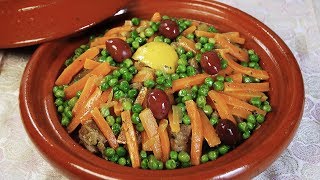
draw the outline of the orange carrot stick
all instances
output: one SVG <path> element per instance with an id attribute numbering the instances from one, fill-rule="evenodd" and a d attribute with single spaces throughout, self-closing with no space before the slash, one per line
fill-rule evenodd
<path id="1" fill-rule="evenodd" d="M 72 110 L 72 111 L 75 116 L 78 112 L 80 108 L 84 106 L 87 100 L 91 95 L 95 89 L 96 87 L 96 83 L 95 81 L 97 77 L 96 75 L 93 75 L 89 77 L 79 98 Z"/>
<path id="2" fill-rule="evenodd" d="M 123 107 L 121 102 L 117 102 L 114 106 L 114 112 L 116 116 L 119 116 L 123 110 Z"/>
<path id="3" fill-rule="evenodd" d="M 114 149 L 118 147 L 119 146 L 117 142 L 117 140 L 112 130 L 106 121 L 101 114 L 98 108 L 96 106 L 91 112 L 93 119 L 99 128 L 102 133 L 108 141 L 109 145 Z"/>
<path id="4" fill-rule="evenodd" d="M 201 84 L 204 82 L 205 78 L 209 77 L 209 75 L 207 74 L 198 74 L 196 75 L 187 77 L 175 80 L 172 84 L 172 92 L 175 92 L 179 90 Z"/>
<path id="5" fill-rule="evenodd" d="M 123 126 L 125 133 L 126 140 L 129 154 L 133 168 L 139 168 L 140 166 L 140 159 L 138 145 L 136 134 L 131 120 L 130 110 L 129 112 L 128 110 L 121 113 L 122 123 L 123 121 Z"/>
<path id="6" fill-rule="evenodd" d="M 155 139 L 155 141 L 152 147 L 154 155 L 155 155 L 156 159 L 161 160 L 162 158 L 162 152 L 160 138 L 158 132 L 158 126 L 157 122 L 149 108 L 145 108 L 139 115 L 140 119 L 145 130 L 149 138 L 152 137 L 156 138 Z"/>
<path id="7" fill-rule="evenodd" d="M 229 55 L 225 53 L 220 53 L 221 57 L 227 61 L 229 66 L 236 71 L 240 73 L 241 73 L 257 78 L 262 80 L 266 80 L 270 78 L 269 77 L 268 73 L 264 70 L 259 70 L 247 67 L 242 66 L 234 61 L 232 57 Z"/>
<path id="8" fill-rule="evenodd" d="M 187 37 L 181 36 L 178 40 L 178 44 L 188 51 L 192 51 L 192 52 L 196 53 L 195 43 L 189 39 L 185 38 Z"/>
<path id="9" fill-rule="evenodd" d="M 112 36 L 111 37 L 115 34 L 119 34 L 119 33 L 124 31 L 127 32 L 131 30 L 132 26 L 128 25 L 126 26 L 122 26 L 113 28 L 109 30 L 105 33 L 104 37 L 108 37 Z"/>
<path id="10" fill-rule="evenodd" d="M 200 163 L 200 158 L 202 153 L 203 137 L 203 128 L 202 123 L 199 112 L 198 111 L 196 103 L 192 100 L 190 100 L 185 102 L 186 106 L 186 109 L 191 121 L 191 127 L 192 131 L 191 140 L 191 164 L 194 165 L 199 165 Z"/>
<path id="11" fill-rule="evenodd" d="M 242 108 L 229 105 L 229 109 L 231 110 L 232 115 L 238 116 L 239 117 L 245 119 L 249 116 L 250 113 L 251 115 L 251 112 L 247 110 Z"/>
<path id="12" fill-rule="evenodd" d="M 234 73 L 236 74 L 232 74 L 227 77 L 230 77 L 232 80 L 232 82 L 241 83 L 242 83 L 242 77 L 243 77 L 242 73 Z"/>
<path id="13" fill-rule="evenodd" d="M 221 119 L 226 119 L 230 120 L 234 123 L 236 124 L 236 122 L 229 109 L 225 100 L 218 92 L 211 90 L 208 94 L 212 101 L 213 101 L 214 105 L 216 108 Z"/>
<path id="14" fill-rule="evenodd" d="M 150 68 L 146 67 L 143 67 L 134 77 L 132 80 L 132 82 L 143 82 L 150 79 L 150 80 L 154 80 L 155 78 L 154 70 Z"/>
<path id="15" fill-rule="evenodd" d="M 162 161 L 165 162 L 169 159 L 170 149 L 170 142 L 168 132 L 167 133 L 168 120 L 164 119 L 162 119 L 159 123 L 159 127 L 158 131 L 160 138 L 162 153 Z"/>
<path id="16" fill-rule="evenodd" d="M 232 74 L 234 70 L 229 66 L 225 67 L 227 68 L 221 70 L 221 71 L 218 72 L 218 75 L 224 76 Z"/>
<path id="17" fill-rule="evenodd" d="M 229 42 L 225 36 L 218 34 L 215 36 L 216 42 L 217 44 L 223 48 L 228 50 L 231 55 L 232 55 L 241 61 L 243 61 L 247 62 L 248 60 L 248 56 L 247 52 L 236 46 Z"/>
<path id="18" fill-rule="evenodd" d="M 234 91 L 242 91 L 265 92 L 269 91 L 269 82 L 255 83 L 241 83 L 229 82 L 225 82 L 224 85 L 224 90 L 225 92 Z"/>
<path id="19" fill-rule="evenodd" d="M 73 61 L 74 62 L 64 69 L 64 70 L 60 75 L 56 81 L 55 84 L 58 85 L 64 85 L 69 84 L 73 77 L 82 69 L 86 58 L 90 58 L 91 59 L 95 57 L 95 56 L 99 54 L 99 49 L 97 48 L 90 48 Z"/>
<path id="20" fill-rule="evenodd" d="M 78 91 L 83 89 L 86 82 L 91 75 L 104 76 L 108 74 L 111 70 L 111 69 L 108 63 L 106 61 L 105 63 L 101 63 L 101 64 L 86 75 L 79 80 L 75 82 L 65 89 L 65 94 L 67 98 L 70 98 L 75 96 Z"/>
<path id="21" fill-rule="evenodd" d="M 260 101 L 266 101 L 268 97 L 263 93 L 261 92 L 255 91 L 257 92 L 253 91 L 228 91 L 226 92 L 222 92 L 225 94 L 239 99 L 244 101 L 248 101 L 252 98 L 254 97 L 258 97 L 262 100 Z"/>
<path id="22" fill-rule="evenodd" d="M 100 46 L 99 47 L 101 46 L 102 48 L 106 46 L 105 45 L 106 41 L 110 39 L 117 38 L 124 40 L 126 40 L 126 38 L 124 37 L 112 35 L 113 36 L 109 36 L 99 37 L 95 38 L 90 44 L 90 47 L 96 47 Z"/>
<path id="23" fill-rule="evenodd" d="M 101 63 L 98 62 L 90 59 L 88 57 L 85 61 L 84 66 L 85 69 L 93 69 L 100 65 Z"/>
<path id="24" fill-rule="evenodd" d="M 174 117 L 173 119 L 173 112 L 171 109 L 168 114 L 168 118 L 170 127 L 172 132 L 179 132 L 180 130 L 180 125 L 178 121 L 175 121 Z"/>
<path id="25" fill-rule="evenodd" d="M 160 22 L 161 20 L 161 16 L 159 12 L 155 12 L 152 17 L 151 20 L 151 21 L 156 22 Z"/>
<path id="26" fill-rule="evenodd" d="M 135 101 L 135 103 L 142 105 L 148 92 L 148 89 L 146 87 L 142 87 Z"/>
<path id="27" fill-rule="evenodd" d="M 241 108 L 248 110 L 252 112 L 257 112 L 259 114 L 265 115 L 266 113 L 266 112 L 248 103 L 244 101 L 242 101 L 238 99 L 231 96 L 225 95 L 227 94 L 217 93 L 218 94 L 225 99 L 225 102 L 230 105 Z"/>
<path id="28" fill-rule="evenodd" d="M 193 33 L 196 29 L 197 27 L 193 25 L 183 31 L 181 34 L 184 36 L 188 36 L 186 35 Z"/>
<path id="29" fill-rule="evenodd" d="M 203 131 L 203 135 L 207 142 L 210 147 L 214 147 L 220 144 L 221 142 L 219 137 L 214 128 L 211 124 L 208 118 L 204 112 L 200 109 L 198 109 L 202 123 Z"/>
<path id="30" fill-rule="evenodd" d="M 151 141 L 146 132 L 147 131 L 144 131 L 142 132 L 141 133 L 142 149 L 142 150 L 147 151 L 152 151 L 152 146 L 154 143 L 154 139 L 155 141 L 154 137 Z"/>
<path id="31" fill-rule="evenodd" d="M 234 32 L 222 33 L 224 34 L 210 32 L 197 30 L 198 31 L 195 31 L 196 36 L 199 37 L 203 36 L 209 38 L 214 38 L 217 34 L 225 36 L 230 42 L 234 43 L 243 44 L 245 43 L 245 39 L 244 38 L 240 38 L 240 36 L 239 32 Z"/>

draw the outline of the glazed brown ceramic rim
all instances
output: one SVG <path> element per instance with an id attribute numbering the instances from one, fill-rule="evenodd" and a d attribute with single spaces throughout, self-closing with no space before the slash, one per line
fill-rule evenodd
<path id="1" fill-rule="evenodd" d="M 281 121 L 275 127 L 271 120 L 267 120 L 261 128 L 248 140 L 231 152 L 212 162 L 189 168 L 175 170 L 159 171 L 154 171 L 130 168 L 117 165 L 104 160 L 90 153 L 73 141 L 59 124 L 57 114 L 52 114 L 49 109 L 53 106 L 53 100 L 52 93 L 48 92 L 51 96 L 46 95 L 44 99 L 40 99 L 36 102 L 34 102 L 34 98 L 30 92 L 35 81 L 40 80 L 42 77 L 34 78 L 30 78 L 30 74 L 35 73 L 37 66 L 44 61 L 40 58 L 47 52 L 62 44 L 62 40 L 44 44 L 38 48 L 27 65 L 21 83 L 20 94 L 19 98 L 20 102 L 21 115 L 26 129 L 30 137 L 37 146 L 44 156 L 52 162 L 64 172 L 70 175 L 81 175 L 82 178 L 94 177 L 99 178 L 132 178 L 136 179 L 153 178 L 182 178 L 187 176 L 189 178 L 232 178 L 236 177 L 246 178 L 254 176 L 261 172 L 275 160 L 292 139 L 302 116 L 304 100 L 304 93 L 302 76 L 298 65 L 294 57 L 289 49 L 281 39 L 271 30 L 259 21 L 235 8 L 213 1 L 167 1 L 173 7 L 178 7 L 184 4 L 184 8 L 172 8 L 166 9 L 160 6 L 156 3 L 143 7 L 154 9 L 169 15 L 174 14 L 177 16 L 184 13 L 188 18 L 208 22 L 202 17 L 192 17 L 192 15 L 199 13 L 209 14 L 213 12 L 221 18 L 219 12 L 227 13 L 231 17 L 239 16 L 239 21 L 248 22 L 252 27 L 246 27 L 248 32 L 251 32 L 253 43 L 259 44 L 264 51 L 270 58 L 269 63 L 273 63 L 274 67 L 264 62 L 263 67 L 271 67 L 275 68 L 275 74 L 271 74 L 272 79 L 276 78 L 281 83 L 287 83 L 281 86 L 285 89 L 273 89 L 273 84 L 271 84 L 271 94 L 280 99 L 271 99 L 271 103 L 275 103 L 275 111 L 268 115 L 267 119 L 278 118 L 281 112 L 281 118 L 286 119 Z M 34 109 L 34 103 L 39 103 L 43 103 L 43 110 L 47 116 L 43 118 L 51 124 L 52 129 L 42 129 L 37 116 L 38 109 Z M 136 1 L 135 6 L 129 7 L 129 12 L 135 12 L 138 7 L 140 8 L 137 15 L 146 16 L 141 9 L 143 9 L 139 3 L 143 4 L 148 2 L 146 0 Z M 275 131 L 266 138 L 262 138 L 263 131 L 269 126 L 273 127 Z M 254 33 L 256 31 L 266 36 L 266 41 L 260 41 L 259 36 Z M 291 99 L 286 99 L 280 98 L 289 91 L 293 95 Z M 281 73 L 280 65 L 289 69 L 289 74 L 285 74 Z M 255 141 L 261 141 L 260 146 L 250 146 Z M 271 49 L 267 48 L 272 44 L 275 49 Z M 231 21 L 224 17 L 226 21 Z M 238 28 L 244 28 L 239 25 Z"/>

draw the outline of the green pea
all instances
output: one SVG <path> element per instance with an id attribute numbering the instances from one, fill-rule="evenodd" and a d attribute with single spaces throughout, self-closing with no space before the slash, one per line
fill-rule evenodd
<path id="1" fill-rule="evenodd" d="M 191 33 L 186 36 L 189 40 L 190 39 L 193 40 L 195 36 L 193 33 Z"/>
<path id="2" fill-rule="evenodd" d="M 122 103 L 122 108 L 123 106 L 124 111 L 129 110 L 131 110 L 132 106 L 132 105 L 131 101 L 127 100 Z"/>
<path id="3" fill-rule="evenodd" d="M 249 130 L 253 130 L 255 128 L 255 124 L 250 122 L 247 122 L 247 126 Z"/>
<path id="4" fill-rule="evenodd" d="M 102 107 L 100 110 L 101 113 L 103 117 L 106 117 L 110 115 L 110 111 L 109 108 L 105 107 Z"/>
<path id="5" fill-rule="evenodd" d="M 164 41 L 164 37 L 162 36 L 157 36 L 154 38 L 154 42 L 163 42 Z"/>
<path id="6" fill-rule="evenodd" d="M 120 165 L 125 166 L 126 164 L 126 159 L 123 157 L 121 157 L 119 158 L 117 163 Z"/>
<path id="7" fill-rule="evenodd" d="M 142 159 L 141 164 L 141 168 L 143 169 L 147 169 L 148 167 L 148 159 Z"/>
<path id="8" fill-rule="evenodd" d="M 200 87 L 198 91 L 198 96 L 205 96 L 206 97 L 208 95 L 209 89 L 207 88 Z"/>
<path id="9" fill-rule="evenodd" d="M 109 86 L 108 82 L 102 82 L 100 86 L 100 88 L 102 91 L 106 91 L 110 86 Z"/>
<path id="10" fill-rule="evenodd" d="M 117 149 L 116 147 L 116 153 L 117 153 L 119 157 L 124 157 L 125 156 L 127 152 L 125 148 L 121 146 L 120 145 Z"/>
<path id="11" fill-rule="evenodd" d="M 260 107 L 261 103 L 261 99 L 258 97 L 254 97 L 250 99 L 250 103 L 255 106 L 258 107 Z"/>
<path id="12" fill-rule="evenodd" d="M 122 90 L 118 90 L 114 92 L 114 97 L 116 100 L 120 100 L 119 99 L 124 97 L 125 95 L 123 91 Z"/>
<path id="13" fill-rule="evenodd" d="M 141 149 L 140 154 L 141 159 L 143 159 L 147 158 L 147 152 L 143 150 L 142 151 Z"/>
<path id="14" fill-rule="evenodd" d="M 146 37 L 150 37 L 154 34 L 154 30 L 150 27 L 148 28 L 146 28 L 144 32 L 144 33 Z"/>
<path id="15" fill-rule="evenodd" d="M 196 69 L 195 68 L 191 66 L 187 66 L 186 71 L 188 76 L 192 76 L 196 74 Z"/>
<path id="16" fill-rule="evenodd" d="M 160 76 L 156 78 L 156 83 L 161 85 L 165 83 L 165 77 L 164 76 Z"/>
<path id="17" fill-rule="evenodd" d="M 134 113 L 138 113 L 139 114 L 143 109 L 143 108 L 139 103 L 138 105 L 137 103 L 133 105 L 132 108 L 132 112 Z"/>
<path id="18" fill-rule="evenodd" d="M 253 125 L 256 121 L 256 119 L 254 115 L 253 114 L 249 114 L 251 115 L 248 115 L 247 120 L 247 122 L 253 123 Z"/>
<path id="19" fill-rule="evenodd" d="M 213 86 L 214 88 L 214 90 L 219 91 L 223 91 L 224 87 L 224 83 L 221 81 L 215 81 Z"/>
<path id="20" fill-rule="evenodd" d="M 203 154 L 201 157 L 200 161 L 202 162 L 200 163 L 205 163 L 209 161 L 209 159 L 208 154 Z"/>
<path id="21" fill-rule="evenodd" d="M 110 79 L 108 83 L 109 85 L 109 86 L 113 87 L 118 83 L 118 79 L 117 78 L 113 78 L 111 79 Z"/>
<path id="22" fill-rule="evenodd" d="M 259 62 L 259 58 L 258 55 L 254 54 L 253 54 L 249 56 L 250 61 L 255 62 Z"/>
<path id="23" fill-rule="evenodd" d="M 61 120 L 61 124 L 64 126 L 68 126 L 70 122 L 70 119 L 68 117 L 64 116 L 63 116 Z"/>
<path id="24" fill-rule="evenodd" d="M 165 166 L 166 164 L 166 169 L 170 169 L 169 170 L 171 169 L 175 169 L 177 166 L 176 162 L 172 159 L 168 159 L 170 160 L 167 160 Z"/>
<path id="25" fill-rule="evenodd" d="M 242 132 L 246 132 L 248 128 L 247 129 L 247 125 L 246 122 L 241 122 L 239 123 L 238 124 L 238 129 Z"/>
<path id="26" fill-rule="evenodd" d="M 123 61 L 124 67 L 128 68 L 133 65 L 133 61 L 132 60 L 128 58 L 129 59 L 126 59 Z"/>
<path id="27" fill-rule="evenodd" d="M 162 16 L 163 21 L 164 20 L 166 20 L 170 19 L 170 17 L 166 15 Z"/>
<path id="28" fill-rule="evenodd" d="M 244 76 L 242 81 L 245 83 L 252 83 L 253 79 L 252 77 L 248 76 Z"/>
<path id="29" fill-rule="evenodd" d="M 138 26 L 140 23 L 140 19 L 136 17 L 135 17 L 131 19 L 132 24 L 136 26 Z"/>
<path id="30" fill-rule="evenodd" d="M 223 155 L 227 153 L 229 151 L 230 147 L 226 145 L 222 145 L 218 147 L 218 150 L 221 155 Z"/>
<path id="31" fill-rule="evenodd" d="M 180 107 L 182 112 L 185 112 L 186 110 L 186 108 L 184 104 L 182 103 L 178 103 L 177 106 Z"/>
<path id="32" fill-rule="evenodd" d="M 154 170 L 158 169 L 158 162 L 157 161 L 152 159 L 151 161 L 149 158 L 148 167 L 152 170 Z"/>
<path id="33" fill-rule="evenodd" d="M 195 44 L 195 48 L 198 50 L 201 50 L 202 48 L 202 44 L 199 42 Z"/>
<path id="34" fill-rule="evenodd" d="M 267 112 L 271 112 L 272 111 L 272 107 L 268 104 L 265 105 L 264 106 L 263 104 L 262 109 Z"/>
<path id="35" fill-rule="evenodd" d="M 170 159 L 177 161 L 175 160 L 178 160 L 178 153 L 175 151 L 170 151 L 170 155 L 169 153 Z"/>
<path id="36" fill-rule="evenodd" d="M 144 86 L 148 88 L 151 88 L 155 86 L 155 82 L 151 79 L 147 79 L 149 80 L 144 81 Z"/>
<path id="37" fill-rule="evenodd" d="M 172 43 L 170 42 L 172 41 L 168 38 L 164 38 L 163 42 L 167 43 L 168 44 Z"/>
<path id="38" fill-rule="evenodd" d="M 178 46 L 176 50 L 179 56 L 180 55 L 185 53 L 185 49 L 183 47 L 179 46 Z"/>
<path id="39" fill-rule="evenodd" d="M 213 43 L 205 43 L 207 44 L 203 44 L 205 45 L 203 46 L 206 51 L 211 51 L 213 49 L 214 45 Z"/>
<path id="40" fill-rule="evenodd" d="M 217 82 L 218 81 L 224 82 L 224 77 L 220 75 L 217 75 L 216 78 Z"/>
<path id="41" fill-rule="evenodd" d="M 197 87 L 199 86 L 196 85 L 192 86 L 191 90 L 193 93 L 197 93 L 199 88 Z"/>
<path id="42" fill-rule="evenodd" d="M 226 77 L 225 80 L 227 82 L 233 82 L 233 79 L 230 77 Z"/>
<path id="43" fill-rule="evenodd" d="M 140 132 L 144 131 L 144 128 L 141 122 L 137 124 L 136 124 L 135 128 L 136 126 L 136 130 L 138 130 Z"/>
<path id="44" fill-rule="evenodd" d="M 135 40 L 134 39 L 130 37 L 131 38 L 129 38 L 125 41 L 129 44 L 133 44 L 131 43 Z"/>
<path id="45" fill-rule="evenodd" d="M 186 66 L 184 65 L 178 65 L 176 71 L 176 73 L 182 73 L 186 72 Z"/>
<path id="46" fill-rule="evenodd" d="M 182 89 L 178 92 L 178 96 L 183 97 L 187 95 L 188 93 L 186 89 Z"/>
<path id="47" fill-rule="evenodd" d="M 63 104 L 64 102 L 62 98 L 57 98 L 55 101 L 55 105 L 58 106 L 64 105 Z"/>
<path id="48" fill-rule="evenodd" d="M 115 122 L 115 118 L 112 116 L 110 115 L 106 117 L 106 121 L 108 122 L 109 126 L 112 126 Z"/>
<path id="49" fill-rule="evenodd" d="M 212 107 L 210 105 L 206 105 L 203 107 L 203 111 L 204 111 L 206 115 L 210 115 L 213 111 Z"/>
<path id="50" fill-rule="evenodd" d="M 138 94 L 138 93 L 137 89 L 133 89 L 135 88 L 131 89 L 128 91 L 128 97 L 133 98 L 135 98 Z"/>
<path id="51" fill-rule="evenodd" d="M 65 96 L 64 90 L 57 90 L 54 94 L 56 98 L 62 98 L 62 100 Z"/>
<path id="52" fill-rule="evenodd" d="M 139 114 L 137 113 L 133 113 L 131 119 L 134 125 L 135 123 L 136 125 L 140 123 L 141 122 L 139 116 Z"/>
<path id="53" fill-rule="evenodd" d="M 116 123 L 120 125 L 122 122 L 122 120 L 120 116 L 119 116 L 117 117 L 116 118 Z"/>
<path id="54" fill-rule="evenodd" d="M 81 48 L 77 48 L 74 53 L 79 56 L 80 55 L 85 51 Z"/>
<path id="55" fill-rule="evenodd" d="M 182 98 L 182 102 L 185 102 L 189 100 L 192 100 L 192 96 L 189 94 L 183 97 Z"/>
<path id="56" fill-rule="evenodd" d="M 208 42 L 208 38 L 206 37 L 201 37 L 200 36 L 199 41 L 201 44 L 206 44 Z"/>
<path id="57" fill-rule="evenodd" d="M 179 79 L 179 75 L 175 73 L 173 74 L 171 74 L 171 78 L 173 81 Z"/>
<path id="58" fill-rule="evenodd" d="M 164 73 L 160 70 L 156 70 L 156 72 L 155 73 L 157 77 L 159 77 L 163 75 Z"/>
<path id="59" fill-rule="evenodd" d="M 136 67 L 132 66 L 130 67 L 129 68 L 129 72 L 132 74 L 136 74 L 137 72 L 137 71 Z"/>
<path id="60" fill-rule="evenodd" d="M 186 167 L 190 167 L 191 166 L 191 162 L 190 161 L 188 162 L 184 163 L 186 162 L 181 163 L 181 167 L 186 168 Z"/>
<path id="61" fill-rule="evenodd" d="M 212 125 L 216 125 L 218 122 L 218 117 L 212 117 L 210 118 L 210 122 Z"/>
<path id="62" fill-rule="evenodd" d="M 208 87 L 212 87 L 214 82 L 214 81 L 211 77 L 207 77 L 207 79 L 206 77 L 204 82 Z"/>
<path id="63" fill-rule="evenodd" d="M 121 129 L 121 125 L 117 123 L 114 123 L 111 128 L 114 134 L 117 135 L 120 133 Z"/>
<path id="64" fill-rule="evenodd" d="M 248 67 L 248 62 L 241 62 L 241 66 Z"/>
<path id="65" fill-rule="evenodd" d="M 113 76 L 118 78 L 119 76 L 120 78 L 121 74 L 119 70 L 115 69 L 112 73 Z"/>
<path id="66" fill-rule="evenodd" d="M 119 85 L 119 89 L 120 89 L 124 92 L 128 92 L 130 88 L 130 83 L 129 85 L 128 81 L 124 80 L 125 81 L 121 81 Z"/>
<path id="67" fill-rule="evenodd" d="M 214 151 L 209 151 L 208 153 L 208 157 L 211 161 L 217 159 L 219 154 L 218 151 L 212 150 Z"/>
<path id="68" fill-rule="evenodd" d="M 206 51 L 206 49 L 205 48 L 201 48 L 200 51 L 201 53 L 205 53 Z"/>
<path id="69" fill-rule="evenodd" d="M 253 49 L 249 49 L 251 50 L 248 50 L 248 54 L 251 55 L 255 54 L 255 51 Z"/>
<path id="70" fill-rule="evenodd" d="M 250 135 L 250 131 L 247 131 L 242 134 L 243 139 L 248 139 L 249 138 L 251 134 Z"/>
<path id="71" fill-rule="evenodd" d="M 117 154 L 113 154 L 115 155 L 111 157 L 110 160 L 110 161 L 114 162 L 114 163 L 118 161 L 119 157 Z"/>
<path id="72" fill-rule="evenodd" d="M 109 158 L 113 157 L 116 153 L 114 149 L 110 147 L 108 147 L 104 150 L 104 154 Z"/>
<path id="73" fill-rule="evenodd" d="M 195 58 L 197 62 L 200 62 L 201 58 L 201 54 L 196 54 Z"/>
<path id="74" fill-rule="evenodd" d="M 258 114 L 256 117 L 256 121 L 261 124 L 262 123 L 264 122 L 265 118 L 265 116 L 261 114 Z"/>
<path id="75" fill-rule="evenodd" d="M 251 68 L 255 68 L 253 67 L 257 66 L 257 62 L 249 62 L 248 66 Z"/>
<path id="76" fill-rule="evenodd" d="M 218 31 L 215 27 L 211 26 L 208 27 L 208 32 L 218 33 Z"/>
<path id="77" fill-rule="evenodd" d="M 221 67 L 222 69 L 226 69 L 228 65 L 228 62 L 227 61 L 223 59 L 221 62 Z"/>
<path id="78" fill-rule="evenodd" d="M 208 42 L 213 44 L 213 46 L 216 42 L 214 38 L 210 38 L 209 37 Z"/>
<path id="79" fill-rule="evenodd" d="M 186 114 L 185 114 L 182 119 L 182 122 L 186 125 L 190 125 L 191 123 L 190 117 Z"/>
<path id="80" fill-rule="evenodd" d="M 160 89 L 164 91 L 165 89 L 163 85 L 157 85 L 156 84 L 155 89 Z"/>
<path id="81" fill-rule="evenodd" d="M 80 90 L 81 91 L 77 91 L 76 96 L 77 97 L 79 98 L 81 95 L 82 91 Z"/>
<path id="82" fill-rule="evenodd" d="M 162 170 L 163 168 L 163 162 L 159 161 L 158 162 L 158 170 Z"/>
<path id="83" fill-rule="evenodd" d="M 180 60 L 179 58 L 177 62 L 179 66 L 180 65 L 183 65 L 184 66 L 188 65 L 188 63 L 186 59 L 184 59 L 180 58 Z"/>
<path id="84" fill-rule="evenodd" d="M 197 97 L 196 102 L 198 106 L 198 107 L 203 108 L 206 104 L 206 97 L 205 96 L 201 96 L 201 95 Z"/>
<path id="85" fill-rule="evenodd" d="M 179 152 L 178 156 L 178 160 L 181 162 L 186 162 L 190 161 L 190 157 L 188 153 L 183 151 Z"/>
<path id="86" fill-rule="evenodd" d="M 151 25 L 151 27 L 155 33 L 156 32 L 159 30 L 159 26 L 155 23 Z"/>
<path id="87" fill-rule="evenodd" d="M 129 82 L 130 81 L 132 80 L 133 76 L 132 74 L 128 72 L 129 73 L 124 73 L 122 76 L 123 79 Z"/>
<path id="88" fill-rule="evenodd" d="M 58 107 L 57 111 L 61 113 L 64 111 L 64 107 L 65 106 L 62 105 L 58 106 Z"/>
<path id="89" fill-rule="evenodd" d="M 185 73 L 180 73 L 179 76 L 179 78 L 183 78 L 187 77 L 187 74 Z"/>
<path id="90" fill-rule="evenodd" d="M 134 49 L 138 49 L 140 46 L 139 42 L 138 41 L 134 41 L 132 42 L 132 46 Z"/>

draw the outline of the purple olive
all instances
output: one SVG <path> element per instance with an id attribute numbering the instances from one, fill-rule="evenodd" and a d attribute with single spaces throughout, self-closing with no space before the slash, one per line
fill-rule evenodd
<path id="1" fill-rule="evenodd" d="M 216 126 L 216 131 L 222 143 L 227 145 L 232 146 L 237 145 L 241 140 L 241 136 L 239 131 L 237 127 L 234 123 L 229 120 L 220 120 Z"/>
<path id="2" fill-rule="evenodd" d="M 108 39 L 105 44 L 106 44 L 106 48 L 108 52 L 115 61 L 120 63 L 121 62 L 128 58 L 129 58 L 132 56 L 132 52 L 130 46 L 124 40 L 117 38 L 111 38 L 113 39 Z"/>
<path id="3" fill-rule="evenodd" d="M 171 106 L 170 105 L 169 97 L 167 95 L 163 90 L 157 89 L 153 89 L 149 94 L 147 98 L 147 107 L 149 107 L 153 114 L 155 118 L 159 120 L 167 117 L 168 114 Z"/>
<path id="4" fill-rule="evenodd" d="M 178 24 L 174 21 L 168 19 L 166 20 L 162 20 L 159 27 L 159 33 L 165 37 L 171 39 L 173 39 L 177 37 L 180 33 Z"/>
<path id="5" fill-rule="evenodd" d="M 221 69 L 221 65 L 220 60 L 218 56 L 215 52 L 211 51 L 209 51 L 202 54 L 200 64 L 202 68 L 207 74 L 214 75 L 218 73 Z"/>

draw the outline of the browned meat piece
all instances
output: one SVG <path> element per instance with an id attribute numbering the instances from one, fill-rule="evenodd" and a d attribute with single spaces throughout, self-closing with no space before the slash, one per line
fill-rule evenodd
<path id="1" fill-rule="evenodd" d="M 190 139 L 191 131 L 191 127 L 190 125 L 186 125 L 182 124 L 181 126 L 180 124 L 180 131 L 177 133 L 172 133 L 169 127 L 170 143 L 172 150 L 177 151 L 188 151 L 190 150 L 190 146 L 189 148 L 188 143 Z"/>
<path id="2" fill-rule="evenodd" d="M 96 124 L 91 119 L 84 124 L 82 126 L 80 130 L 79 131 L 79 137 L 80 141 L 79 143 L 81 144 L 87 149 L 91 152 L 96 153 L 101 152 L 103 155 L 103 152 L 105 148 L 105 144 L 107 141 L 106 139 L 98 128 Z"/>
<path id="3" fill-rule="evenodd" d="M 140 91 L 143 86 L 142 83 L 138 82 L 134 83 L 132 83 L 131 87 L 139 90 Z"/>

